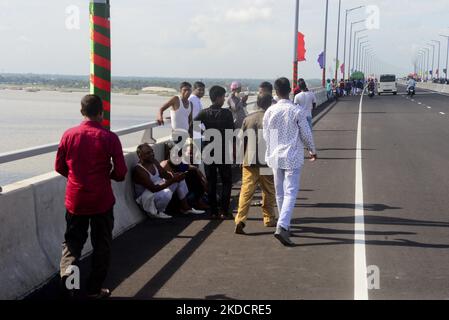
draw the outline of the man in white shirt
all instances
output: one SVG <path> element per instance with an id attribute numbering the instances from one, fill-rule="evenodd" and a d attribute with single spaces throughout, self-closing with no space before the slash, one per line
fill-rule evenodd
<path id="1" fill-rule="evenodd" d="M 304 81 L 299 83 L 299 87 L 301 91 L 300 93 L 295 96 L 294 101 L 295 104 L 300 106 L 300 107 L 304 108 L 311 131 L 312 129 L 312 112 L 316 107 L 317 101 L 316 97 L 314 93 L 308 90 L 306 83 Z"/>
<path id="2" fill-rule="evenodd" d="M 190 103 L 191 101 L 192 107 L 192 118 L 195 119 L 196 117 L 203 108 L 201 101 L 205 94 L 205 84 L 201 82 L 195 82 L 193 87 L 193 91 L 189 98 Z"/>
<path id="3" fill-rule="evenodd" d="M 276 94 L 280 98 L 279 102 L 268 109 L 264 116 L 263 124 L 264 130 L 263 134 L 266 141 L 266 161 L 269 167 L 273 169 L 276 193 L 276 199 L 279 212 L 279 218 L 276 231 L 275 236 L 281 243 L 287 246 L 293 245 L 289 237 L 289 232 L 293 210 L 296 202 L 296 198 L 299 192 L 301 171 L 304 163 L 304 146 L 306 146 L 311 154 L 311 161 L 316 161 L 317 157 L 312 133 L 306 119 L 306 113 L 288 99 L 291 91 L 290 81 L 285 78 L 281 78 L 275 81 Z"/>
<path id="4" fill-rule="evenodd" d="M 201 100 L 205 94 L 205 84 L 199 81 L 194 83 L 192 95 L 188 98 L 192 106 L 192 119 L 195 119 L 203 108 Z M 194 156 L 193 163 L 198 165 L 201 161 L 201 143 L 202 135 L 201 131 L 205 131 L 204 125 L 201 124 L 200 126 L 194 124 L 193 129 L 193 139 L 194 147 L 192 148 L 192 152 Z"/>

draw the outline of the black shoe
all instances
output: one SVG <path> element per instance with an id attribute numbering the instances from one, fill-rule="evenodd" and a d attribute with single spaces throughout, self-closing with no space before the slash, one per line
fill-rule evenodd
<path id="1" fill-rule="evenodd" d="M 75 297 L 75 290 L 71 290 L 67 288 L 66 283 L 68 276 L 65 276 L 60 279 L 60 289 L 61 299 L 64 300 L 73 300 Z"/>
<path id="2" fill-rule="evenodd" d="M 93 300 L 100 300 L 109 298 L 111 296 L 111 292 L 109 289 L 103 288 L 100 291 L 100 292 L 93 294 L 88 294 L 88 299 Z"/>
<path id="3" fill-rule="evenodd" d="M 244 230 L 245 226 L 246 225 L 242 222 L 241 222 L 237 224 L 235 228 L 235 234 L 241 235 L 245 235 L 246 234 Z"/>
<path id="4" fill-rule="evenodd" d="M 294 243 L 290 240 L 289 236 L 290 236 L 288 231 L 281 227 L 278 227 L 276 232 L 275 235 L 276 239 L 277 239 L 285 246 L 294 246 Z"/>

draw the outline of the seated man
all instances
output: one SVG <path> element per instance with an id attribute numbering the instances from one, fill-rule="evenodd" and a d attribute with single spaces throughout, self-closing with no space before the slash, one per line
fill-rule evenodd
<path id="1" fill-rule="evenodd" d="M 168 219 L 172 217 L 164 213 L 175 192 L 180 201 L 180 211 L 186 214 L 191 213 L 195 214 L 199 212 L 193 209 L 188 205 L 187 200 L 188 189 L 185 181 L 186 173 L 176 174 L 172 174 L 163 169 L 160 164 L 155 158 L 153 149 L 148 143 L 140 145 L 137 149 L 137 154 L 139 158 L 139 162 L 136 166 L 133 173 L 133 181 L 135 185 L 136 197 L 136 201 L 146 213 L 155 218 Z"/>
<path id="2" fill-rule="evenodd" d="M 184 157 L 181 157 L 177 154 L 170 155 L 174 145 L 171 145 L 166 156 L 170 160 L 165 160 L 161 162 L 161 166 L 170 173 L 175 174 L 186 173 L 186 179 L 185 179 L 189 192 L 188 197 L 188 203 L 198 210 L 206 210 L 210 208 L 203 200 L 208 188 L 207 180 L 203 173 L 197 167 L 188 164 L 190 159 L 191 151 L 192 150 L 190 146 L 186 148 Z M 191 141 L 187 143 L 190 145 Z"/>

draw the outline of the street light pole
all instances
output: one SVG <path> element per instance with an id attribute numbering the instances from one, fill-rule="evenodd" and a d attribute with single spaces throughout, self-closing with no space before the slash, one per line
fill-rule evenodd
<path id="1" fill-rule="evenodd" d="M 365 73 L 366 60 L 367 56 L 366 55 L 370 48 L 368 44 L 367 46 L 361 46 L 361 52 L 360 63 L 359 68 L 361 72 Z"/>
<path id="2" fill-rule="evenodd" d="M 440 65 L 440 61 L 441 45 L 441 41 L 436 40 L 432 40 L 432 42 L 437 43 L 438 43 L 438 57 L 437 61 L 438 59 L 437 66 L 438 74 L 438 78 L 440 78 L 440 72 L 441 74 Z"/>
<path id="3" fill-rule="evenodd" d="M 434 78 L 435 71 L 434 69 L 435 63 L 434 65 L 435 59 L 435 49 L 436 45 L 428 43 L 427 45 L 432 47 L 432 75 L 431 80 L 435 79 Z"/>
<path id="4" fill-rule="evenodd" d="M 356 59 L 355 61 L 356 55 L 356 44 L 357 34 L 363 32 L 367 30 L 368 29 L 364 29 L 356 31 L 354 33 L 354 42 L 353 55 L 353 59 L 355 65 L 356 61 Z M 353 71 L 358 71 L 356 70 L 355 70 Z"/>
<path id="5" fill-rule="evenodd" d="M 429 66 L 430 60 L 430 48 L 425 47 L 424 50 L 426 50 L 427 57 L 426 72 L 426 83 L 428 80 L 428 76 L 430 68 L 430 64 Z"/>
<path id="6" fill-rule="evenodd" d="M 336 64 L 335 77 L 335 81 L 338 82 L 338 78 L 339 60 L 339 50 L 340 34 L 340 30 L 341 12 L 341 0 L 339 0 L 338 18 L 337 35 L 337 40 L 336 59 Z"/>
<path id="7" fill-rule="evenodd" d="M 362 23 L 366 20 L 359 20 L 361 21 L 352 22 L 351 24 L 350 31 L 350 35 L 349 52 L 349 57 L 348 74 L 348 79 L 350 79 L 351 75 L 351 55 L 352 43 L 353 29 L 354 25 L 361 23 Z"/>
<path id="8" fill-rule="evenodd" d="M 447 39 L 447 48 L 446 63 L 446 67 L 445 78 L 447 82 L 448 79 L 448 73 L 449 69 L 448 71 L 449 65 L 449 36 L 443 35 L 439 35 L 442 37 L 448 38 Z"/>
<path id="9" fill-rule="evenodd" d="M 357 71 L 362 71 L 360 70 L 361 66 L 361 50 L 363 46 L 364 45 L 368 43 L 369 43 L 368 39 L 367 41 L 363 41 L 359 43 L 357 51 L 357 55 L 356 62 L 357 62 L 356 67 L 358 68 Z M 360 38 L 361 39 L 364 37 Z"/>
<path id="10" fill-rule="evenodd" d="M 344 56 L 343 63 L 345 67 L 344 70 L 343 77 L 346 81 L 346 61 L 347 43 L 347 33 L 348 17 L 349 13 L 364 7 L 362 6 L 358 6 L 360 7 L 356 7 L 349 9 L 345 10 L 345 27 L 344 46 Z M 351 30 L 351 37 L 352 35 L 352 28 Z M 351 49 L 351 44 L 350 47 Z M 348 78 L 349 80 L 349 77 Z"/>
<path id="11" fill-rule="evenodd" d="M 293 68 L 293 88 L 296 88 L 298 80 L 298 39 L 299 19 L 299 8 L 300 0 L 296 0 L 295 20 L 294 39 Z"/>
<path id="12" fill-rule="evenodd" d="M 357 44 L 356 48 L 357 46 L 356 56 L 354 62 L 354 66 L 357 72 L 357 68 L 359 67 L 359 60 L 360 62 L 359 56 L 360 44 L 360 40 L 366 39 L 368 36 L 366 35 L 364 36 L 363 36 L 357 39 Z"/>
<path id="13" fill-rule="evenodd" d="M 325 87 L 326 83 L 326 70 L 327 46 L 327 37 L 328 21 L 329 1 L 330 0 L 326 0 L 326 4 L 325 23 L 324 42 L 323 61 L 323 71 L 322 86 Z"/>

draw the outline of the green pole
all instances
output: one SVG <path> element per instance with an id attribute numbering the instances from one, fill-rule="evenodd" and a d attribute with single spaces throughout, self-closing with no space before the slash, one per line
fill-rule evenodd
<path id="1" fill-rule="evenodd" d="M 90 93 L 98 95 L 103 101 L 104 116 L 103 125 L 106 129 L 110 130 L 111 102 L 111 52 L 110 29 L 110 5 L 109 0 L 91 0 L 90 5 L 90 22 L 91 44 Z"/>

